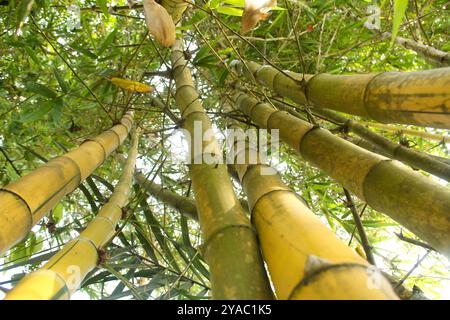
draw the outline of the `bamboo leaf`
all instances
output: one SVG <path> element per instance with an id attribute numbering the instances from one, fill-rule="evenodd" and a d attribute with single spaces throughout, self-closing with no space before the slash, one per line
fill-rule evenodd
<path id="1" fill-rule="evenodd" d="M 401 24 L 406 13 L 406 11 L 408 4 L 408 0 L 394 0 L 394 5 L 393 22 L 392 31 L 391 48 L 394 43 Z"/>
<path id="2" fill-rule="evenodd" d="M 219 13 L 231 16 L 236 16 L 241 17 L 243 14 L 243 10 L 241 9 L 231 7 L 227 7 L 221 6 L 216 9 L 218 13 Z"/>
<path id="3" fill-rule="evenodd" d="M 55 67 L 53 67 L 53 73 L 61 89 L 64 93 L 66 93 L 70 91 L 70 88 L 68 84 L 66 83 L 61 75 L 59 70 Z"/>
<path id="4" fill-rule="evenodd" d="M 17 8 L 16 27 L 16 33 L 20 32 L 23 25 L 26 19 L 30 13 L 34 4 L 34 0 L 21 0 Z"/>
<path id="5" fill-rule="evenodd" d="M 35 82 L 27 82 L 25 85 L 25 89 L 30 92 L 32 92 L 48 98 L 55 98 L 57 97 L 57 93 L 55 91 L 48 87 L 42 84 Z"/>

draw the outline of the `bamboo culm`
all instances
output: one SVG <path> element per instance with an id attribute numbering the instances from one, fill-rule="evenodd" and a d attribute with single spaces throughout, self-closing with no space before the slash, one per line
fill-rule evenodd
<path id="1" fill-rule="evenodd" d="M 275 170 L 261 161 L 257 147 L 246 140 L 244 130 L 234 120 L 229 120 L 228 126 L 236 137 L 229 153 L 234 155 L 235 168 L 248 199 L 252 220 L 257 232 L 263 254 L 278 298 L 287 299 L 397 299 L 389 282 L 373 267 L 337 238 L 310 210 L 304 201 L 283 182 Z M 377 289 L 371 288 L 367 284 L 373 282 L 377 277 Z M 248 159 L 257 159 L 256 164 L 250 164 Z"/>
<path id="2" fill-rule="evenodd" d="M 261 102 L 241 92 L 235 97 L 236 104 L 243 113 L 249 116 L 252 121 L 262 128 L 279 129 L 280 138 L 300 153 L 304 159 L 325 172 L 338 182 L 376 210 L 385 213 L 398 222 L 406 227 L 443 254 L 450 258 L 450 188 L 443 186 L 421 174 L 415 172 L 401 163 L 370 152 L 332 134 L 328 131 L 299 119 L 284 111 L 277 110 L 270 105 Z"/>
<path id="3" fill-rule="evenodd" d="M 212 295 L 214 299 L 271 299 L 273 296 L 265 270 L 254 230 L 235 194 L 225 165 L 196 161 L 205 157 L 214 157 L 222 153 L 214 136 L 209 135 L 203 142 L 201 150 L 191 149 L 189 169 L 196 201 L 197 211 L 204 241 L 203 252 L 210 269 L 210 276 Z M 204 110 L 185 59 L 182 41 L 178 38 L 172 49 L 172 68 L 176 86 L 175 100 L 183 118 L 183 127 L 190 135 L 194 136 L 194 122 L 201 123 L 202 132 L 196 134 L 203 134 L 212 128 L 211 122 Z"/>
<path id="4" fill-rule="evenodd" d="M 369 74 L 343 75 L 334 75 L 322 73 L 315 75 L 306 74 L 304 75 L 288 71 L 282 72 L 268 65 L 260 65 L 254 62 L 246 62 L 246 68 L 243 63 L 235 60 L 230 64 L 237 73 L 251 80 L 255 79 L 259 83 L 279 94 L 301 104 L 311 105 L 316 108 L 326 108 L 373 119 L 383 123 L 400 123 L 441 128 L 450 128 L 450 67 L 416 72 L 403 73 L 399 72 L 388 72 Z"/>
<path id="5" fill-rule="evenodd" d="M 408 148 L 400 144 L 395 143 L 388 139 L 372 131 L 357 121 L 350 119 L 330 110 L 325 109 L 315 110 L 318 114 L 339 123 L 347 129 L 364 139 L 370 142 L 379 148 L 386 151 L 384 154 L 393 159 L 398 160 L 414 168 L 420 169 L 425 171 L 445 180 L 450 181 L 450 164 L 438 160 L 434 157 L 428 154 Z"/>
<path id="6" fill-rule="evenodd" d="M 102 261 L 101 250 L 114 234 L 116 226 L 123 215 L 123 208 L 127 205 L 131 191 L 130 187 L 132 182 L 137 154 L 138 142 L 138 135 L 134 132 L 126 164 L 124 165 L 122 175 L 109 200 L 100 210 L 96 216 L 81 233 L 77 238 L 70 241 L 40 269 L 24 277 L 6 296 L 5 300 L 41 300 L 68 299 L 77 289 L 87 274 L 96 267 L 98 263 Z"/>
<path id="7" fill-rule="evenodd" d="M 126 138 L 132 126 L 132 113 L 127 113 L 119 123 L 95 137 L 85 141 L 77 148 L 63 155 L 50 160 L 46 164 L 14 182 L 7 185 L 0 189 L 0 254 L 3 253 L 16 243 L 24 238 L 34 225 L 67 194 L 71 192 L 99 166 L 103 163 L 106 159 Z"/>

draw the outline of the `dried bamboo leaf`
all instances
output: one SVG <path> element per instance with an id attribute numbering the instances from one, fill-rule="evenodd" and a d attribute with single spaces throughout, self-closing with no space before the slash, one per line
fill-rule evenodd
<path id="1" fill-rule="evenodd" d="M 266 20 L 270 15 L 269 11 L 278 4 L 276 0 L 245 0 L 244 12 L 242 18 L 241 29 L 242 33 L 246 33 L 256 27 L 260 20 Z"/>
<path id="2" fill-rule="evenodd" d="M 147 93 L 152 91 L 153 89 L 151 86 L 135 81 L 120 78 L 114 77 L 112 79 L 111 77 L 111 82 L 115 85 L 125 90 L 133 92 Z"/>
<path id="3" fill-rule="evenodd" d="M 160 5 L 153 0 L 144 0 L 143 4 L 147 27 L 148 27 L 149 31 L 162 46 L 166 47 L 170 47 L 174 44 L 175 40 L 175 26 L 173 21 L 171 17 L 168 13 L 165 8 Z"/>

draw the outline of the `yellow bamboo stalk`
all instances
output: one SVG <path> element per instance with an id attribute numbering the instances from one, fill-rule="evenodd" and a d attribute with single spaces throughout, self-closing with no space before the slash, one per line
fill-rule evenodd
<path id="1" fill-rule="evenodd" d="M 364 121 L 360 121 L 360 123 L 366 126 L 379 129 L 386 131 L 398 133 L 413 136 L 418 137 L 429 140 L 437 141 L 445 143 L 450 143 L 450 135 L 444 135 L 436 134 L 428 132 L 411 129 L 398 126 L 388 125 L 379 123 Z"/>
<path id="2" fill-rule="evenodd" d="M 252 62 L 247 62 L 248 69 L 239 61 L 234 61 L 232 65 L 237 73 L 246 77 L 251 80 L 255 78 L 258 82 L 282 96 L 289 98 L 298 103 L 310 105 L 319 108 L 328 108 L 346 113 L 370 118 L 383 123 L 400 123 L 441 128 L 450 128 L 450 68 L 442 68 L 423 71 L 406 73 L 398 72 L 388 72 L 367 74 L 345 75 L 334 75 L 322 73 L 315 75 L 306 74 L 303 78 L 301 74 L 287 71 L 283 73 L 268 65 L 262 65 Z"/>
<path id="3" fill-rule="evenodd" d="M 245 138 L 245 134 L 241 127 L 234 121 L 230 121 L 236 139 L 232 148 L 235 148 L 235 159 L 242 159 L 244 163 L 235 161 L 235 167 L 244 190 L 248 197 L 252 221 L 257 231 L 262 250 L 278 299 L 397 299 L 389 282 L 381 274 L 335 236 L 309 209 L 299 196 L 283 183 L 277 172 L 272 168 L 261 162 L 256 146 L 252 146 Z M 257 159 L 256 164 L 249 164 L 247 159 Z"/>
<path id="4" fill-rule="evenodd" d="M 450 188 L 442 186 L 433 180 L 415 172 L 401 163 L 363 149 L 320 128 L 302 120 L 284 111 L 280 111 L 243 93 L 239 93 L 236 97 L 236 105 L 258 125 L 264 128 L 279 129 L 280 138 L 300 153 L 304 159 L 325 172 L 338 182 L 376 210 L 385 213 L 395 220 L 409 229 L 446 256 L 450 258 Z"/>
<path id="5" fill-rule="evenodd" d="M 271 299 L 272 295 L 254 230 L 235 194 L 227 170 L 226 165 L 210 163 L 195 160 L 222 154 L 214 135 L 208 135 L 203 142 L 199 150 L 191 148 L 189 169 L 196 201 L 198 217 L 204 241 L 203 252 L 210 269 L 210 277 L 212 294 L 214 299 Z M 202 135 L 212 128 L 211 122 L 204 110 L 185 59 L 181 40 L 177 39 L 172 49 L 172 69 L 177 90 L 175 96 L 177 105 L 183 117 L 183 127 L 190 135 L 194 139 L 202 140 Z M 194 127 L 196 121 L 201 125 L 201 132 L 195 132 Z"/>
<path id="6" fill-rule="evenodd" d="M 116 226 L 122 215 L 122 210 L 127 204 L 131 190 L 130 186 L 133 178 L 137 153 L 138 141 L 137 133 L 133 133 L 131 148 L 120 179 L 110 199 L 101 209 L 96 216 L 79 236 L 68 243 L 40 269 L 24 277 L 15 288 L 6 295 L 5 300 L 39 300 L 68 299 L 78 288 L 85 277 L 100 261 L 99 251 L 110 239 L 114 235 Z"/>
<path id="7" fill-rule="evenodd" d="M 106 159 L 126 138 L 132 125 L 132 114 L 128 113 L 121 119 L 120 123 L 105 131 L 99 135 L 82 143 L 79 147 L 63 155 L 50 160 L 46 164 L 14 182 L 7 185 L 0 189 L 0 255 L 16 243 L 24 238 L 34 225 L 58 202 L 67 194 L 71 192 L 99 166 L 103 163 Z"/>
<path id="8" fill-rule="evenodd" d="M 167 11 L 171 16 L 176 26 L 180 19 L 181 21 L 182 15 L 188 6 L 188 2 L 184 0 L 161 0 L 161 4 Z"/>

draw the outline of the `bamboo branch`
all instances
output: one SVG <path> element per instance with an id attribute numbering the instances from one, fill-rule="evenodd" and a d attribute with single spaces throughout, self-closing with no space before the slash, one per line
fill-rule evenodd
<path id="1" fill-rule="evenodd" d="M 352 214 L 355 224 L 356 227 L 361 240 L 361 243 L 364 249 L 368 262 L 372 264 L 372 265 L 376 265 L 374 257 L 372 253 L 372 247 L 369 242 L 368 238 L 366 234 L 359 215 L 356 209 L 356 207 L 350 193 L 347 189 L 343 188 L 347 201 L 347 206 L 350 210 Z"/>

